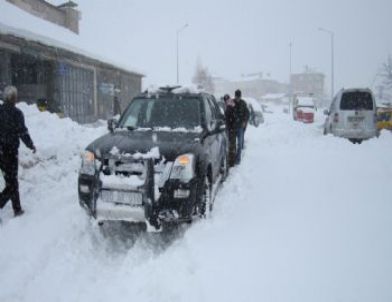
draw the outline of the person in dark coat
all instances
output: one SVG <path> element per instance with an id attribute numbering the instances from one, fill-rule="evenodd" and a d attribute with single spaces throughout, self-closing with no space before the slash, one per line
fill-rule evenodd
<path id="1" fill-rule="evenodd" d="M 21 216 L 24 212 L 20 203 L 18 177 L 18 149 L 20 144 L 20 140 L 35 153 L 36 149 L 25 125 L 23 113 L 15 106 L 17 101 L 17 89 L 12 86 L 7 86 L 4 90 L 4 104 L 0 106 L 0 169 L 3 174 L 5 182 L 5 189 L 0 194 L 0 208 L 3 208 L 9 200 L 11 200 L 15 216 Z"/>
<path id="2" fill-rule="evenodd" d="M 232 167 L 235 165 L 236 157 L 236 135 L 235 120 L 234 109 L 235 105 L 234 100 L 230 98 L 231 97 L 227 94 L 226 94 L 223 99 L 225 103 L 225 113 L 226 127 L 228 135 L 229 143 L 229 157 L 228 155 L 229 166 Z"/>
<path id="3" fill-rule="evenodd" d="M 236 164 L 240 164 L 241 160 L 242 151 L 244 147 L 244 136 L 245 132 L 249 119 L 250 113 L 247 105 L 245 101 L 241 98 L 242 94 L 240 90 L 236 90 L 235 93 L 235 100 L 234 98 L 235 105 L 234 107 L 235 125 L 237 140 Z"/>

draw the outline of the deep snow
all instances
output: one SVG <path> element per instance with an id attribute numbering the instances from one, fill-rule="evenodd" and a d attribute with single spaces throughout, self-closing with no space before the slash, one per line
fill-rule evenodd
<path id="1" fill-rule="evenodd" d="M 322 135 L 322 117 L 317 115 L 315 124 L 307 125 L 295 122 L 277 106 L 272 114 L 266 114 L 265 123 L 259 128 L 250 128 L 246 135 L 246 152 L 242 165 L 235 168 L 218 194 L 215 209 L 211 218 L 166 234 L 132 233 L 116 227 L 110 231 L 123 231 L 112 238 L 105 238 L 87 218 L 77 202 L 77 173 L 80 162 L 79 155 L 88 142 L 105 132 L 105 128 L 82 127 L 68 120 L 62 120 L 48 113 L 39 113 L 34 107 L 20 104 L 39 153 L 33 156 L 25 147 L 21 148 L 20 179 L 22 204 L 26 210 L 26 215 L 13 219 L 10 204 L 0 214 L 3 221 L 0 227 L 0 301 L 202 301 L 392 301 L 392 190 L 391 133 L 385 132 L 378 138 L 356 146 L 343 139 Z"/>

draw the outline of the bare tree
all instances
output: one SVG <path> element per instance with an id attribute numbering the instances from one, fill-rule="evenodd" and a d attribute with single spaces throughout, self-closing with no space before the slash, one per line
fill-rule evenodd
<path id="1" fill-rule="evenodd" d="M 203 66 L 200 59 L 198 59 L 194 76 L 193 77 L 192 82 L 199 87 L 210 93 L 214 93 L 214 85 L 212 77 L 208 69 L 208 68 Z"/>
<path id="2" fill-rule="evenodd" d="M 377 84 L 376 88 L 377 90 L 376 94 L 379 99 L 386 101 L 392 102 L 392 55 L 389 55 L 386 61 L 382 64 L 378 74 L 376 75 L 375 82 L 377 82 Z M 377 77 L 379 80 L 377 81 Z"/>
<path id="3" fill-rule="evenodd" d="M 384 85 L 389 88 L 392 88 L 392 56 L 390 55 L 389 55 L 387 60 L 382 66 L 382 68 L 381 75 L 384 81 Z"/>

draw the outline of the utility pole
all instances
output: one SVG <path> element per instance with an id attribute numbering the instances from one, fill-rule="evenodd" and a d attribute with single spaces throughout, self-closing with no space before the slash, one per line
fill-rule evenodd
<path id="1" fill-rule="evenodd" d="M 176 43 L 176 50 L 177 56 L 176 54 L 177 68 L 177 84 L 179 84 L 179 52 L 179 37 L 180 33 L 188 27 L 188 24 L 186 24 L 177 30 Z"/>
<path id="2" fill-rule="evenodd" d="M 320 27 L 319 26 L 319 31 L 325 32 L 326 33 L 330 35 L 331 43 L 330 41 L 331 47 L 331 100 L 333 99 L 334 95 L 334 38 L 335 34 L 333 31 Z"/>
<path id="3" fill-rule="evenodd" d="M 292 84 L 291 80 L 292 76 L 292 50 L 293 44 L 290 40 L 289 47 L 289 104 L 288 109 L 290 114 L 290 111 L 292 99 Z"/>

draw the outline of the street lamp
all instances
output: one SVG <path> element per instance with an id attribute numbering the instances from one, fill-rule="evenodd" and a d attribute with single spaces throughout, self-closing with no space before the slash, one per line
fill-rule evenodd
<path id="1" fill-rule="evenodd" d="M 292 99 L 292 84 L 291 80 L 292 76 L 292 50 L 293 44 L 291 41 L 289 44 L 290 55 L 289 60 L 289 104 L 288 109 L 290 114 L 290 110 Z"/>
<path id="2" fill-rule="evenodd" d="M 177 48 L 176 46 L 177 52 L 177 57 L 176 55 L 177 59 L 177 84 L 179 84 L 179 34 L 189 26 L 190 25 L 186 24 L 185 25 L 178 29 L 177 32 L 177 37 L 176 42 Z"/>
<path id="3" fill-rule="evenodd" d="M 334 32 L 330 30 L 320 27 L 319 26 L 318 30 L 326 33 L 330 35 L 331 41 L 331 99 L 333 99 L 334 95 Z"/>

